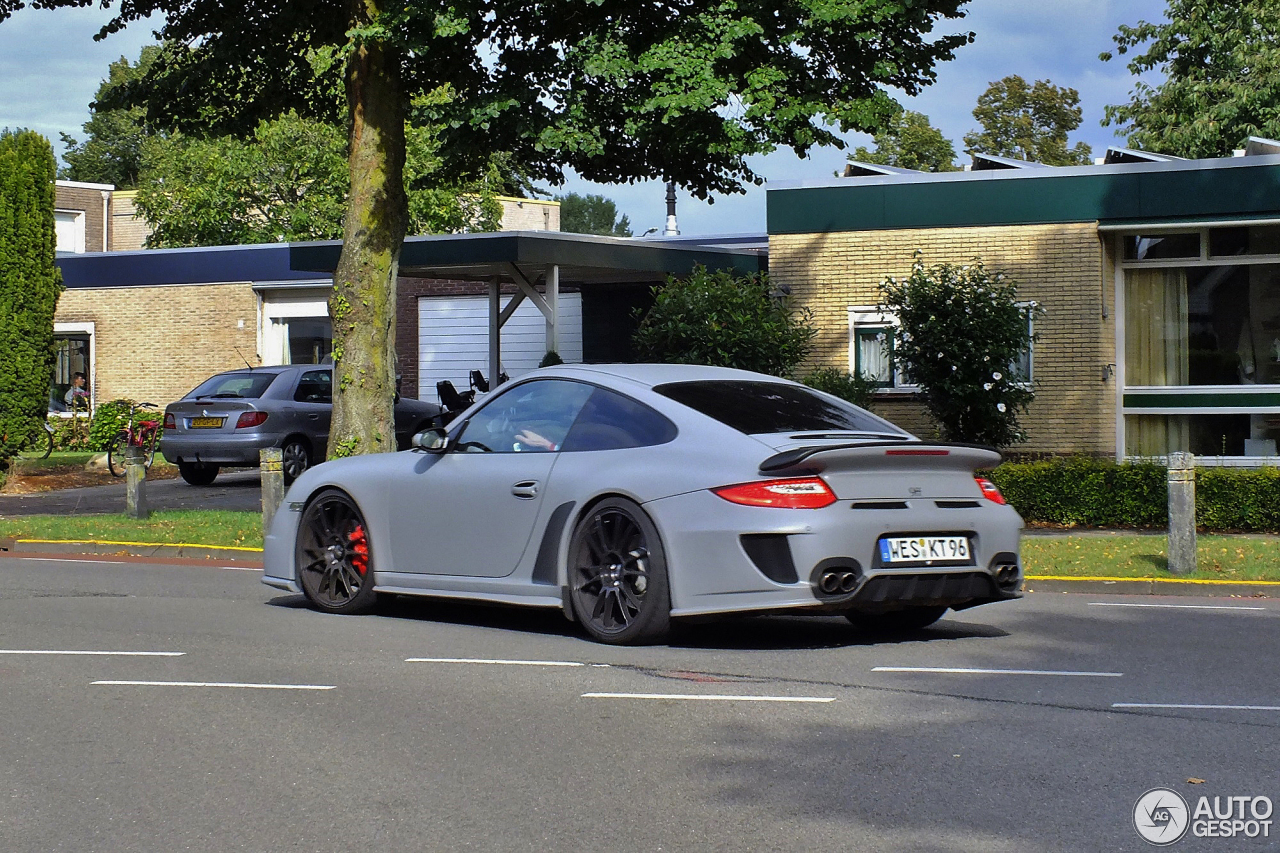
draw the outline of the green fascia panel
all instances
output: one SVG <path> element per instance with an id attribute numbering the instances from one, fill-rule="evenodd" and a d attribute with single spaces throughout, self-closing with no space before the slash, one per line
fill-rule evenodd
<path id="1" fill-rule="evenodd" d="M 968 173 L 964 178 L 889 180 L 859 186 L 854 178 L 848 185 L 770 190 L 767 197 L 767 222 L 769 235 L 898 229 L 1164 219 L 1280 214 L 1280 165 L 1237 166 L 1225 167 L 1184 168 L 1155 171 L 1101 171 L 1095 174 L 1052 175 L 1052 169 L 1038 169 L 1031 173 Z"/>
<path id="2" fill-rule="evenodd" d="M 1181 408 L 1267 408 L 1280 406 L 1280 393 L 1254 393 L 1242 394 L 1226 392 L 1208 393 L 1181 392 L 1155 394 L 1123 394 L 1123 407 L 1132 409 Z"/>

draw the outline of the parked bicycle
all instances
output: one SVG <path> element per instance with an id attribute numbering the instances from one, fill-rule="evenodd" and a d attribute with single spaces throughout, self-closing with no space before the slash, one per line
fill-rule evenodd
<path id="1" fill-rule="evenodd" d="M 28 438 L 18 449 L 17 457 L 29 459 L 41 459 L 48 458 L 53 450 L 54 440 L 54 428 L 45 418 L 39 421 L 39 428 L 32 431 Z"/>
<path id="2" fill-rule="evenodd" d="M 123 477 L 126 472 L 126 454 L 129 447 L 142 448 L 145 468 L 149 469 L 152 464 L 159 439 L 161 420 L 140 420 L 135 423 L 134 416 L 137 411 L 143 409 L 159 409 L 154 403 L 144 403 L 131 404 L 124 429 L 113 438 L 108 448 L 108 466 L 111 474 L 117 477 Z"/>

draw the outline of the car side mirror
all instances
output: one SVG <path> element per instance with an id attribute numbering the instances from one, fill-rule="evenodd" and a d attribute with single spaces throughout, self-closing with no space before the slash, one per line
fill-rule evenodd
<path id="1" fill-rule="evenodd" d="M 411 446 L 415 449 L 419 449 L 431 453 L 445 453 L 449 447 L 449 439 L 445 430 L 437 427 L 433 427 L 417 433 L 411 438 Z"/>

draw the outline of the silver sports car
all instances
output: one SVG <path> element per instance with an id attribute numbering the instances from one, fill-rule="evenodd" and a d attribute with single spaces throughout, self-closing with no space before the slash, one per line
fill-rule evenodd
<path id="1" fill-rule="evenodd" d="M 535 371 L 494 391 L 461 414 L 447 429 L 419 432 L 409 451 L 336 460 L 308 469 L 292 485 L 265 541 L 265 584 L 305 595 L 317 609 L 335 613 L 368 612 L 379 594 L 425 595 L 557 608 L 597 640 L 612 643 L 652 642 L 663 636 L 674 617 L 766 611 L 841 613 L 858 625 L 923 628 L 947 611 L 1019 597 L 1021 519 L 991 483 L 974 472 L 998 464 L 999 454 L 981 447 L 924 443 L 879 417 L 801 384 L 750 372 L 688 365 L 567 365 Z"/>

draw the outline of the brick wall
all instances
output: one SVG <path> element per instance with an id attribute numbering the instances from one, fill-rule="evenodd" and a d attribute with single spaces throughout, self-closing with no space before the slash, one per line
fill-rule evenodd
<path id="1" fill-rule="evenodd" d="M 980 257 L 990 269 L 1005 271 L 1019 286 L 1019 299 L 1036 300 L 1046 311 L 1036 325 L 1034 368 L 1037 396 L 1023 422 L 1030 440 L 1013 450 L 1033 452 L 1113 454 L 1115 450 L 1115 381 L 1101 379 L 1106 365 L 1116 363 L 1113 270 L 1094 223 L 931 229 L 770 236 L 770 275 L 775 284 L 791 286 L 794 305 L 811 307 L 819 333 L 809 367 L 826 366 L 849 369 L 849 306 L 875 304 L 884 277 L 909 275 L 916 249 L 927 266 L 943 262 L 964 263 Z M 927 439 L 936 436 L 936 426 L 918 401 L 882 396 L 874 405 L 875 411 Z"/>
<path id="2" fill-rule="evenodd" d="M 152 229 L 136 210 L 136 191 L 118 191 L 113 194 L 111 205 L 110 251 L 130 251 L 144 248 L 145 241 Z"/>
<path id="3" fill-rule="evenodd" d="M 55 185 L 55 208 L 59 210 L 85 211 L 85 252 L 104 252 L 103 235 L 103 222 L 104 206 L 102 194 L 104 190 L 109 191 L 110 187 L 105 185 L 101 188 L 71 185 L 67 182 L 58 181 Z"/>
<path id="4" fill-rule="evenodd" d="M 235 347 L 257 366 L 257 298 L 249 283 L 125 288 L 70 289 L 62 293 L 55 317 L 56 322 L 94 322 L 96 358 L 94 400 L 99 403 L 122 397 L 164 405 L 177 400 L 210 375 L 245 365 Z"/>
<path id="5" fill-rule="evenodd" d="M 499 197 L 503 211 L 499 230 L 506 231 L 530 230 L 535 231 L 560 231 L 560 203 L 555 201 Z"/>

